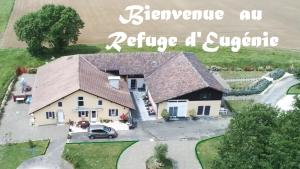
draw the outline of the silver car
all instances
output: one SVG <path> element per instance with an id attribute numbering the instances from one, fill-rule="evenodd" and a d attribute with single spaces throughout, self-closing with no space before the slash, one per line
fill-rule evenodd
<path id="1" fill-rule="evenodd" d="M 115 129 L 114 129 L 110 127 L 108 127 L 104 125 L 91 125 L 88 129 L 88 135 L 89 139 L 104 138 L 114 138 L 118 136 L 118 135 Z"/>

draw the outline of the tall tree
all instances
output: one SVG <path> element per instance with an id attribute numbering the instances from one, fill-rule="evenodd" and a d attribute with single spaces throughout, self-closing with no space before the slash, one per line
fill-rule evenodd
<path id="1" fill-rule="evenodd" d="M 84 26 L 84 24 L 80 17 L 74 9 L 60 5 L 44 5 L 42 9 L 36 12 L 28 14 L 22 17 L 15 23 L 14 27 L 16 34 L 20 40 L 26 42 L 28 46 L 29 51 L 36 53 L 40 53 L 44 45 L 48 47 L 52 47 L 57 52 L 61 51 L 71 43 L 76 43 L 81 30 Z"/>
<path id="2" fill-rule="evenodd" d="M 272 157 L 272 146 L 270 142 L 271 136 L 273 132 L 273 129 L 277 127 L 276 119 L 278 115 L 278 110 L 264 105 L 255 105 L 252 107 L 248 107 L 245 111 L 241 113 L 237 113 L 230 123 L 229 128 L 225 135 L 219 151 L 219 159 L 215 163 L 215 168 L 222 169 L 256 169 L 261 168 L 268 169 L 272 169 L 272 165 L 270 161 Z"/>
<path id="3" fill-rule="evenodd" d="M 300 112 L 299 108 L 289 112 L 283 113 L 278 117 L 279 124 L 278 128 L 274 131 L 274 133 L 272 137 L 272 146 L 273 148 L 272 159 L 271 161 L 274 169 L 300 169 Z"/>

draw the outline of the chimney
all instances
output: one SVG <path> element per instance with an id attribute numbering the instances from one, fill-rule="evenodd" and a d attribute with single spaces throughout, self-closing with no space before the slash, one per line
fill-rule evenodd
<path id="1" fill-rule="evenodd" d="M 117 89 L 119 89 L 119 86 L 120 76 L 108 76 L 109 85 L 114 88 Z"/>

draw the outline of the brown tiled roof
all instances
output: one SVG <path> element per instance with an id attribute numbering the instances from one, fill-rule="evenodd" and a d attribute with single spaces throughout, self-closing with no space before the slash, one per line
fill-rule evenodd
<path id="1" fill-rule="evenodd" d="M 121 80 L 119 90 L 111 88 L 108 83 L 108 74 L 104 71 L 119 71 L 120 75 L 135 75 L 140 74 L 144 75 L 146 84 L 155 102 L 157 103 L 199 90 L 210 87 L 216 90 L 223 91 L 222 87 L 218 82 L 205 68 L 193 54 L 189 53 L 170 52 L 158 53 L 143 52 L 141 53 L 108 53 L 68 56 L 63 57 L 41 67 L 38 70 L 35 84 L 33 88 L 33 95 L 32 104 L 30 107 L 30 112 L 36 111 L 78 90 L 82 90 L 95 95 L 101 97 L 129 108 L 134 108 L 127 84 L 124 80 Z"/>
<path id="2" fill-rule="evenodd" d="M 223 87 L 219 83 L 208 71 L 192 53 L 174 52 L 157 53 L 151 52 L 141 52 L 137 53 L 119 53 L 95 54 L 83 55 L 86 59 L 94 65 L 100 70 L 107 71 L 119 71 L 119 75 L 130 75 L 143 74 L 145 78 L 146 84 L 155 102 L 158 103 L 162 101 L 170 99 L 208 87 L 221 91 L 223 91 Z"/>
<path id="3" fill-rule="evenodd" d="M 81 55 L 84 57 L 90 62 L 94 65 L 100 70 L 105 71 L 113 71 L 118 70 L 120 74 L 121 75 L 146 75 L 150 73 L 155 70 L 163 64 L 165 63 L 173 57 L 177 55 L 178 55 L 178 53 L 172 52 L 158 53 L 150 52 L 140 52 L 138 53 L 107 53 L 95 54 Z"/>
<path id="4" fill-rule="evenodd" d="M 135 109 L 129 91 L 127 87 L 127 83 L 123 80 L 120 81 L 120 89 L 118 90 L 111 88 L 108 83 L 108 78 L 109 74 L 100 71 L 94 66 L 90 63 L 84 58 L 76 55 L 72 56 L 66 56 L 58 59 L 43 66 L 38 69 L 35 82 L 33 86 L 32 101 L 29 112 L 32 113 L 58 100 L 79 90 L 81 90 L 97 96 L 111 101 L 129 108 Z"/>
<path id="5" fill-rule="evenodd" d="M 196 91 L 206 88 L 210 87 L 216 90 L 223 91 L 222 86 L 218 82 L 199 61 L 193 54 L 189 53 L 180 53 L 172 58 L 166 63 L 160 67 L 151 74 L 145 78 L 146 83 L 149 90 L 154 101 L 157 103 L 174 98 Z"/>

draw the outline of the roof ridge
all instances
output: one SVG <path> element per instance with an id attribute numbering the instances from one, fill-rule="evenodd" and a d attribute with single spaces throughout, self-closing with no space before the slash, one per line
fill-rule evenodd
<path id="1" fill-rule="evenodd" d="M 180 56 L 181 53 L 182 55 L 182 52 L 172 52 L 177 54 L 175 55 L 177 56 L 171 57 L 169 58 L 171 59 L 169 59 L 165 62 L 161 64 L 146 77 L 151 77 L 149 76 L 153 75 L 153 73 L 160 69 L 162 66 L 168 63 L 172 60 Z M 173 53 L 171 52 L 170 52 L 168 53 Z"/>
<path id="2" fill-rule="evenodd" d="M 207 82 L 202 76 L 199 71 L 198 71 L 187 57 L 186 53 L 183 53 L 184 58 L 186 59 L 191 66 L 193 70 L 197 73 L 198 77 L 205 83 L 206 87 L 210 87 L 209 86 Z"/>

